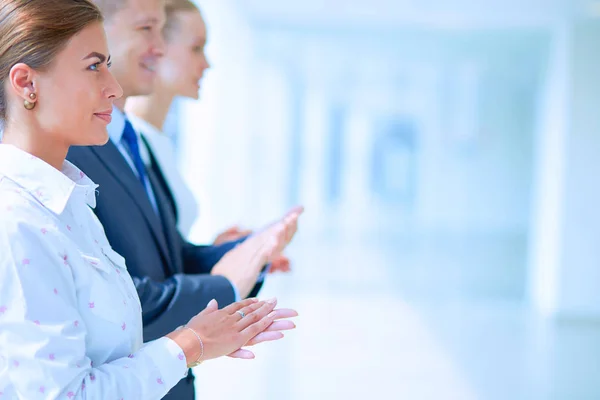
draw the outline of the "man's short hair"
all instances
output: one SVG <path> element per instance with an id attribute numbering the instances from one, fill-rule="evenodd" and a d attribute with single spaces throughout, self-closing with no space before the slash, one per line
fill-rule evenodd
<path id="1" fill-rule="evenodd" d="M 92 0 L 97 6 L 101 11 L 106 21 L 110 21 L 111 17 L 127 5 L 128 0 Z"/>

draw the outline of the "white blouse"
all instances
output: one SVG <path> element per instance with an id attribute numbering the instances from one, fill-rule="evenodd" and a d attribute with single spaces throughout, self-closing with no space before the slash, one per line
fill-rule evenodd
<path id="1" fill-rule="evenodd" d="M 198 204 L 192 191 L 185 182 L 183 177 L 178 168 L 178 164 L 176 158 L 174 145 L 170 138 L 151 124 L 139 117 L 132 114 L 127 114 L 127 117 L 133 126 L 147 141 L 172 192 L 176 204 L 178 216 L 178 228 L 183 237 L 187 238 L 195 221 L 198 217 Z M 142 145 L 141 151 L 147 165 L 149 165 L 149 156 L 143 154 L 145 149 Z"/>
<path id="2" fill-rule="evenodd" d="M 162 338 L 143 345 L 141 310 L 139 299 L 122 257 L 111 249 L 102 227 L 92 210 L 96 203 L 95 191 L 98 186 L 68 161 L 64 163 L 62 173 L 41 160 L 10 145 L 0 144 L 0 399 L 161 399 L 187 372 L 186 361 L 181 348 L 169 338 Z"/>

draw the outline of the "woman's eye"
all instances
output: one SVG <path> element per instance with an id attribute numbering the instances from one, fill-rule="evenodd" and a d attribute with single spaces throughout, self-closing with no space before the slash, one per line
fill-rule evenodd
<path id="1" fill-rule="evenodd" d="M 101 63 L 99 62 L 97 63 L 95 63 L 88 67 L 89 70 L 96 71 L 98 70 Z"/>

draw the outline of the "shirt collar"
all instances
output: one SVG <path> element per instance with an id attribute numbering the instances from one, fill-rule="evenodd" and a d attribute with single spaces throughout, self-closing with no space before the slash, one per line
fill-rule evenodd
<path id="1" fill-rule="evenodd" d="M 163 136 L 167 136 L 153 125 L 145 120 L 133 114 L 127 115 L 127 117 L 133 126 L 137 133 L 138 132 L 148 135 Z"/>
<path id="2" fill-rule="evenodd" d="M 125 126 L 125 122 L 126 118 L 124 112 L 120 110 L 120 109 L 113 105 L 112 118 L 111 122 L 107 126 L 107 130 L 110 138 L 113 143 L 117 145 L 120 143 L 123 133 Z"/>
<path id="3" fill-rule="evenodd" d="M 13 181 L 29 193 L 43 205 L 55 214 L 62 214 L 69 200 L 73 195 L 80 194 L 84 196 L 87 204 L 94 209 L 96 205 L 95 191 L 98 186 L 80 170 L 68 161 L 64 161 L 61 172 L 42 160 L 14 146 L 6 144 L 0 144 L 0 177 L 4 176 Z"/>
<path id="4" fill-rule="evenodd" d="M 107 129 L 110 139 L 115 145 L 119 146 L 125 128 L 126 120 L 132 120 L 121 110 L 113 105 L 112 119 L 110 123 L 108 124 Z M 139 133 L 134 125 L 134 130 L 139 139 Z"/>

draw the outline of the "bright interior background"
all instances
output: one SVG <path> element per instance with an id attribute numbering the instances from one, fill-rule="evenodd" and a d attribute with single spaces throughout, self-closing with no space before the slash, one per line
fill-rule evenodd
<path id="1" fill-rule="evenodd" d="M 210 32 L 208 54 L 214 68 L 205 75 L 200 102 L 180 101 L 166 129 L 175 132 L 185 176 L 201 201 L 201 216 L 192 234 L 193 241 L 204 242 L 233 222 L 256 228 L 298 203 L 306 205 L 300 231 L 288 253 L 295 265 L 292 275 L 271 277 L 262 293 L 299 310 L 298 329 L 281 342 L 258 347 L 256 361 L 217 360 L 198 367 L 198 399 L 207 399 L 446 399 L 475 400 L 600 399 L 600 46 L 600 2 L 559 0 L 308 0 L 292 2 L 269 0 L 200 0 Z"/>

